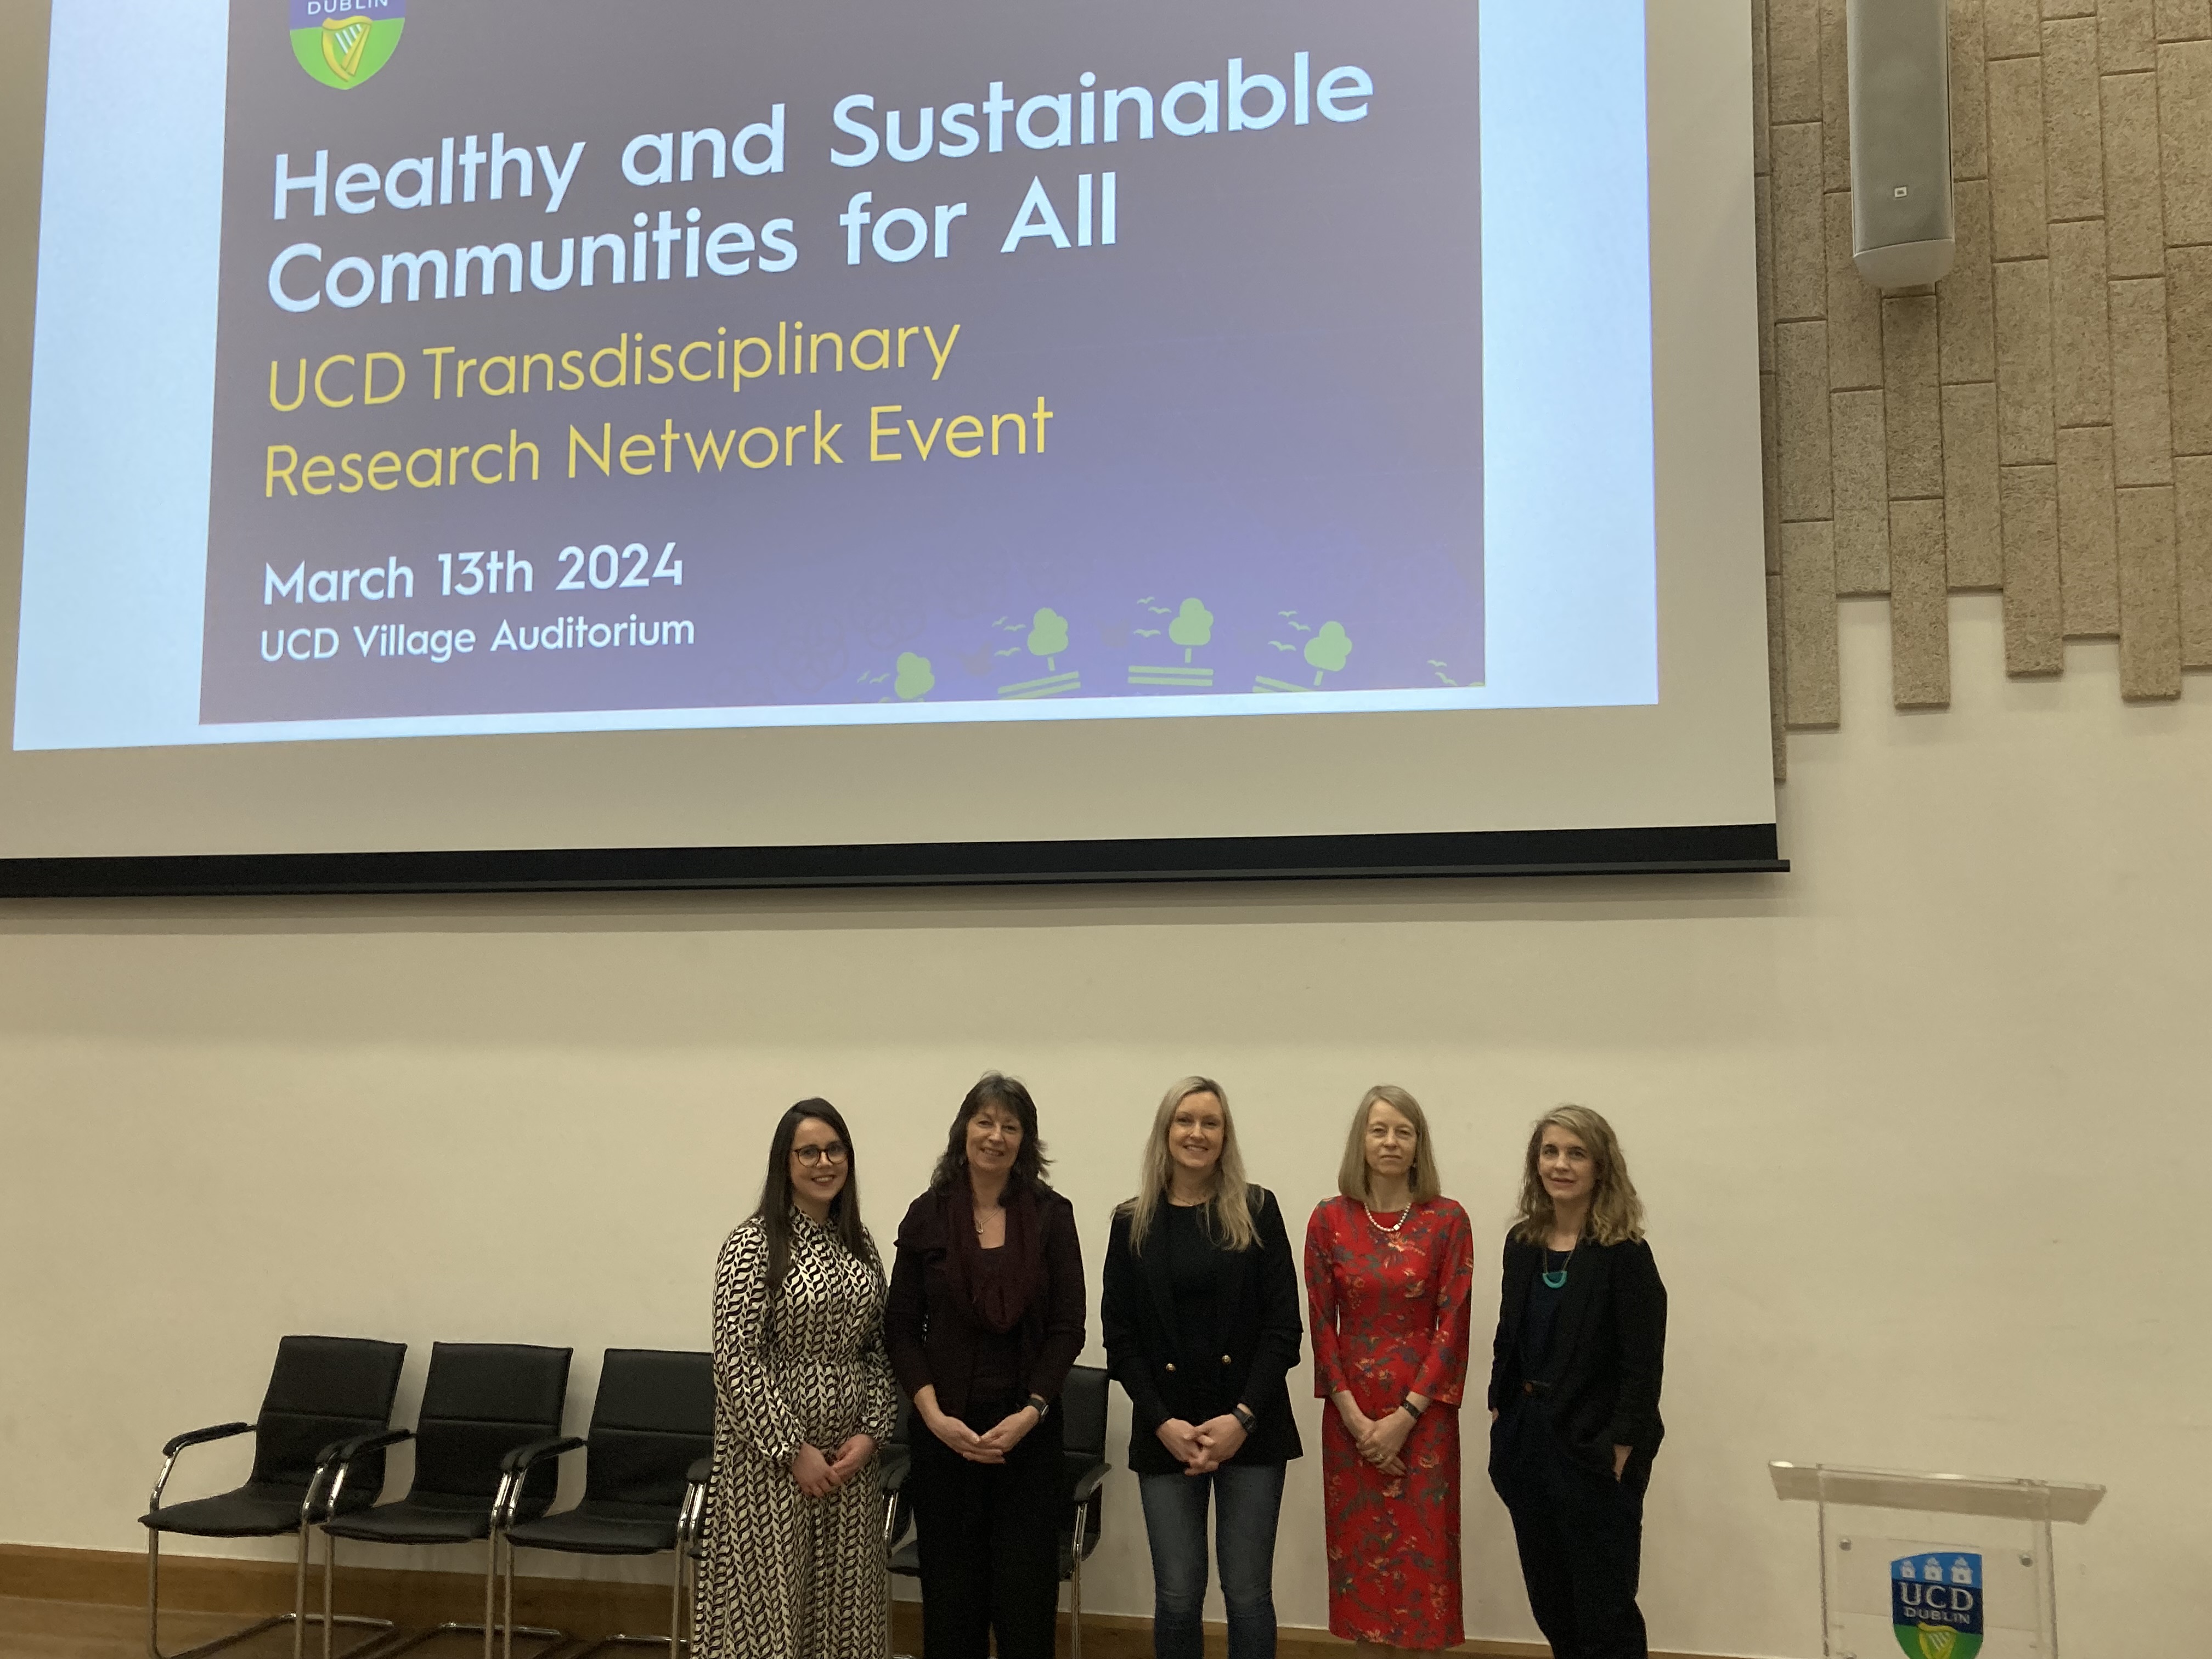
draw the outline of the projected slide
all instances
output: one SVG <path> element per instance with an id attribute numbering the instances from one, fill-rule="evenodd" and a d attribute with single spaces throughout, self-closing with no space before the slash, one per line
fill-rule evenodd
<path id="1" fill-rule="evenodd" d="M 1654 701 L 1656 689 L 1640 9 L 1237 0 L 1072 9 L 959 0 L 924 8 L 697 0 L 172 0 L 134 33 L 115 7 L 56 0 L 15 743 L 21 747 L 643 726 L 1137 717 Z M 1618 82 L 1618 119 L 1569 126 L 1540 106 L 1567 27 L 1580 64 Z M 1604 262 L 1571 278 L 1556 270 L 1561 214 Z"/>

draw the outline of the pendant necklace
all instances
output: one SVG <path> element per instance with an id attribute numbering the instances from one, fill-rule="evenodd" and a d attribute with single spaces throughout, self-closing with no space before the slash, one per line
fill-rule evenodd
<path id="1" fill-rule="evenodd" d="M 1409 1218 L 1413 1206 L 1410 1197 L 1395 1224 L 1385 1225 L 1376 1217 L 1372 1208 L 1363 1201 L 1363 1207 L 1370 1223 L 1376 1230 L 1388 1234 L 1395 1234 L 1401 1231 Z"/>
<path id="2" fill-rule="evenodd" d="M 1542 1273 L 1543 1282 L 1549 1288 L 1556 1291 L 1564 1287 L 1568 1277 L 1567 1270 L 1573 1255 L 1579 1247 L 1579 1234 L 1567 1254 L 1567 1259 L 1556 1271 L 1547 1267 Z M 1548 1262 L 1548 1246 L 1547 1259 Z"/>

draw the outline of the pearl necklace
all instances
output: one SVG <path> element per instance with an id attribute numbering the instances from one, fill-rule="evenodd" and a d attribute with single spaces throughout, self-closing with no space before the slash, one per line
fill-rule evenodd
<path id="1" fill-rule="evenodd" d="M 1410 1197 L 1395 1224 L 1386 1225 L 1377 1218 L 1372 1208 L 1363 1200 L 1363 1209 L 1370 1223 L 1376 1230 L 1386 1234 L 1394 1235 L 1401 1231 L 1409 1218 L 1413 1206 Z"/>

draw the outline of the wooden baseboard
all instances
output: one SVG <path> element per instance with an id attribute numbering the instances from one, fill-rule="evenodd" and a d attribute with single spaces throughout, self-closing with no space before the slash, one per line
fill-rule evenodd
<path id="1" fill-rule="evenodd" d="M 516 1622 L 558 1628 L 583 1638 L 665 1632 L 670 1612 L 667 1584 L 518 1576 L 514 1585 Z M 147 1561 L 142 1553 L 0 1543 L 0 1596 L 143 1607 Z M 409 1629 L 482 1618 L 484 1581 L 476 1574 L 349 1565 L 341 1553 L 337 1612 L 379 1615 Z M 247 1618 L 289 1610 L 294 1600 L 294 1571 L 288 1562 L 182 1554 L 164 1549 L 161 1558 L 161 1601 L 165 1611 L 231 1613 Z M 1138 1615 L 1086 1613 L 1083 1620 L 1084 1659 L 1152 1659 L 1152 1620 Z M 1278 1632 L 1278 1659 L 1344 1659 L 1352 1645 L 1322 1630 L 1286 1626 Z M 1546 1644 L 1475 1639 L 1448 1651 L 1480 1659 L 1547 1659 Z M 892 1606 L 893 1643 L 898 1654 L 921 1653 L 920 1604 L 900 1600 Z M 1206 1638 L 1206 1659 L 1224 1659 L 1227 1644 L 1222 1626 L 1208 1623 Z M 1063 1610 L 1060 1652 L 1070 1653 L 1070 1620 Z M 319 1593 L 319 1573 L 310 1577 L 311 1605 Z M 1701 1659 L 1654 1652 L 1651 1659 Z"/>

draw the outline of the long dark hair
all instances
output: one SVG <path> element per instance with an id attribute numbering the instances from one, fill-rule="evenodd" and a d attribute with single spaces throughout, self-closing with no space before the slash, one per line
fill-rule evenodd
<path id="1" fill-rule="evenodd" d="M 1038 1131 L 1037 1110 L 1030 1094 L 1021 1081 L 989 1070 L 966 1093 L 950 1126 L 946 1147 L 935 1165 L 930 1183 L 932 1191 L 944 1192 L 967 1175 L 966 1132 L 969 1122 L 985 1105 L 999 1105 L 1015 1115 L 1023 1137 L 1009 1175 L 1008 1191 L 1034 1190 L 1045 1187 L 1044 1174 L 1049 1164 Z"/>
<path id="2" fill-rule="evenodd" d="M 789 1168 L 797 1127 L 808 1120 L 827 1123 L 847 1148 L 847 1182 L 830 1206 L 830 1225 L 847 1250 L 857 1259 L 869 1262 L 880 1279 L 881 1265 L 872 1239 L 861 1221 L 857 1188 L 857 1156 L 848 1128 L 836 1108 L 823 1098 L 811 1097 L 797 1102 L 782 1115 L 773 1132 L 761 1200 L 755 1217 L 762 1224 L 769 1251 L 768 1290 L 772 1298 L 788 1269 L 791 1252 L 791 1211 L 794 1204 Z"/>

